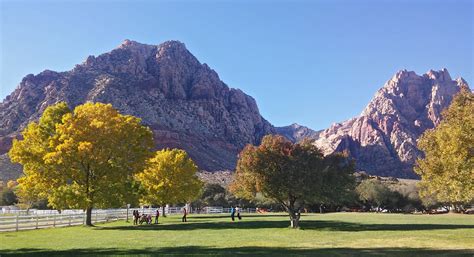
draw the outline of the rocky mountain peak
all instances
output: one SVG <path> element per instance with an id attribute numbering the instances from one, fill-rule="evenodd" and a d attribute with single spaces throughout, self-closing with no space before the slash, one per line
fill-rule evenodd
<path id="1" fill-rule="evenodd" d="M 144 59 L 148 58 L 152 54 L 153 50 L 157 48 L 158 47 L 154 45 L 144 44 L 133 40 L 125 39 L 116 49 L 126 50 L 131 52 L 135 58 L 138 56 L 144 58 Z"/>
<path id="2" fill-rule="evenodd" d="M 10 146 L 11 140 L 31 121 L 37 120 L 46 107 L 60 101 L 65 101 L 72 107 L 88 101 L 110 103 L 122 113 L 134 115 L 141 118 L 143 123 L 153 129 L 157 148 L 174 147 L 185 149 L 196 162 L 201 169 L 213 171 L 214 170 L 234 169 L 238 152 L 247 144 L 258 144 L 265 134 L 274 133 L 273 126 L 261 116 L 255 100 L 240 90 L 229 88 L 208 65 L 200 63 L 198 59 L 188 51 L 185 45 L 178 41 L 167 41 L 158 45 L 149 45 L 126 39 L 116 48 L 109 52 L 96 56 L 89 56 L 82 64 L 76 65 L 74 69 L 64 72 L 45 71 L 37 75 L 29 75 L 24 78 L 17 88 L 4 102 L 0 103 L 0 154 L 4 154 Z"/>
<path id="3" fill-rule="evenodd" d="M 445 68 L 441 69 L 443 70 L 435 71 L 431 69 L 426 73 L 423 75 L 425 76 L 432 80 L 446 81 L 450 81 L 452 80 L 450 75 L 447 69 Z"/>
<path id="4" fill-rule="evenodd" d="M 403 70 L 399 71 L 378 90 L 373 98 L 362 112 L 360 116 L 344 122 L 335 124 L 329 128 L 320 133 L 316 143 L 326 154 L 336 151 L 347 151 L 355 158 L 360 169 L 365 170 L 370 174 L 400 177 L 415 177 L 412 167 L 420 152 L 416 146 L 417 139 L 425 130 L 435 127 L 441 121 L 441 113 L 450 103 L 454 95 L 458 92 L 462 86 L 469 87 L 463 79 L 452 80 L 447 69 L 437 71 L 431 70 L 421 76 L 412 71 Z"/>
<path id="5" fill-rule="evenodd" d="M 456 79 L 457 84 L 461 87 L 464 88 L 469 88 L 468 84 L 466 80 L 463 79 L 465 78 L 460 77 Z"/>
<path id="6" fill-rule="evenodd" d="M 116 48 L 142 48 L 148 46 L 148 45 L 140 43 L 139 42 L 127 39 L 126 39 Z"/>
<path id="7" fill-rule="evenodd" d="M 303 127 L 303 126 L 297 123 L 293 123 L 290 125 L 288 126 L 294 129 L 298 129 L 302 127 Z"/>
<path id="8" fill-rule="evenodd" d="M 314 140 L 318 138 L 319 134 L 322 131 L 316 131 L 309 128 L 305 126 L 295 123 L 292 124 L 287 126 L 281 127 L 276 127 L 275 129 L 277 134 L 279 134 L 283 136 L 289 140 L 293 142 L 300 142 L 305 139 L 307 139 Z"/>
<path id="9" fill-rule="evenodd" d="M 400 70 L 397 72 L 395 74 L 392 78 L 391 81 L 395 82 L 396 83 L 401 81 L 405 79 L 413 78 L 417 76 L 415 72 L 413 71 L 409 71 L 405 69 L 401 70 Z"/>
<path id="10" fill-rule="evenodd" d="M 186 47 L 185 44 L 177 40 L 170 40 L 164 42 L 157 46 L 163 51 L 175 52 L 187 53 L 191 54 L 190 53 Z"/>

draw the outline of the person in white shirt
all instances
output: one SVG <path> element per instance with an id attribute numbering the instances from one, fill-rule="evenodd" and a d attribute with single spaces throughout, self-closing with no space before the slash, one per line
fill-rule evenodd
<path id="1" fill-rule="evenodd" d="M 241 220 L 242 219 L 240 213 L 240 207 L 236 207 L 236 211 L 238 219 Z"/>

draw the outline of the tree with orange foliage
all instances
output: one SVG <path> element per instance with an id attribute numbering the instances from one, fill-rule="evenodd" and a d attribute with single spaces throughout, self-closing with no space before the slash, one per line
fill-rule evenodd
<path id="1" fill-rule="evenodd" d="M 298 228 L 300 219 L 299 210 L 306 203 L 318 202 L 334 195 L 333 191 L 342 190 L 352 184 L 352 174 L 354 170 L 353 164 L 341 155 L 324 156 L 318 148 L 309 141 L 294 144 L 280 136 L 267 135 L 263 138 L 262 143 L 258 146 L 247 145 L 240 154 L 234 179 L 229 189 L 240 197 L 251 199 L 259 192 L 279 203 L 289 214 L 291 228 Z M 344 180 L 344 184 L 339 183 Z"/>

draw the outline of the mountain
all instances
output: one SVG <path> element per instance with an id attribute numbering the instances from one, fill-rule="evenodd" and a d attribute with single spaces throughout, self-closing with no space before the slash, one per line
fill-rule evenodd
<path id="1" fill-rule="evenodd" d="M 296 123 L 294 123 L 288 126 L 279 127 L 275 127 L 275 129 L 276 133 L 281 135 L 293 142 L 299 142 L 306 138 L 314 140 L 318 138 L 320 133 L 322 132 L 322 130 L 318 131 L 313 130 L 305 126 L 300 125 Z"/>
<path id="2" fill-rule="evenodd" d="M 421 76 L 412 71 L 403 70 L 396 73 L 376 94 L 359 116 L 341 123 L 337 123 L 320 133 L 315 143 L 326 154 L 334 152 L 346 152 L 356 160 L 357 168 L 373 175 L 409 178 L 417 178 L 412 169 L 416 159 L 421 154 L 416 145 L 417 140 L 424 131 L 435 127 L 441 121 L 441 113 L 450 103 L 454 95 L 463 87 L 468 87 L 466 81 L 461 78 L 453 81 L 447 70 L 437 71 L 431 70 Z"/>
<path id="3" fill-rule="evenodd" d="M 176 41 L 168 41 L 158 45 L 148 45 L 126 40 L 119 46 L 110 52 L 95 57 L 90 55 L 82 64 L 76 65 L 71 71 L 61 72 L 46 70 L 37 75 L 27 75 L 13 92 L 0 105 L 0 154 L 5 154 L 10 147 L 12 138 L 18 137 L 21 130 L 30 122 L 38 119 L 46 107 L 60 101 L 66 101 L 72 108 L 88 101 L 110 103 L 122 113 L 134 115 L 141 118 L 143 123 L 153 130 L 157 148 L 175 147 L 185 149 L 201 169 L 213 171 L 218 170 L 234 169 L 238 153 L 247 143 L 258 144 L 264 135 L 275 132 L 273 126 L 261 116 L 255 100 L 238 89 L 229 88 L 209 66 L 202 64 L 188 51 L 183 43 Z M 0 170 L 4 174 L 7 160 L 4 155 Z"/>
<path id="4" fill-rule="evenodd" d="M 462 78 L 452 80 L 447 70 L 431 71 L 421 75 L 405 70 L 399 71 L 377 92 L 360 116 L 335 124 L 323 131 L 315 131 L 297 124 L 275 128 L 261 116 L 255 100 L 238 89 L 229 88 L 210 67 L 201 63 L 188 51 L 183 43 L 176 41 L 168 41 L 158 45 L 151 45 L 125 40 L 121 45 L 109 52 L 96 57 L 90 56 L 81 64 L 66 72 L 44 71 L 36 75 L 27 75 L 13 92 L 0 103 L 0 180 L 14 179 L 20 175 L 22 167 L 11 163 L 6 155 L 13 138 L 20 137 L 21 130 L 30 122 L 38 119 L 46 107 L 60 101 L 66 101 L 72 108 L 87 101 L 110 103 L 122 113 L 134 115 L 141 118 L 143 123 L 152 129 L 157 149 L 171 147 L 185 149 L 203 171 L 234 170 L 238 152 L 247 144 L 259 144 L 262 137 L 267 134 L 281 134 L 295 143 L 305 138 L 313 139 L 326 155 L 335 152 L 346 152 L 357 161 L 357 168 L 372 175 L 411 178 L 417 177 L 412 170 L 415 160 L 421 154 L 416 145 L 416 141 L 425 130 L 433 128 L 440 122 L 442 110 L 446 108 L 460 88 L 469 86 Z"/>

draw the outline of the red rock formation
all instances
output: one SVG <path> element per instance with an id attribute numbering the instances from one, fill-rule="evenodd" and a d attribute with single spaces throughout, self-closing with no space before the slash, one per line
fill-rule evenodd
<path id="1" fill-rule="evenodd" d="M 174 147 L 185 149 L 203 170 L 219 170 L 234 169 L 238 152 L 248 143 L 257 144 L 265 134 L 274 132 L 272 125 L 260 116 L 255 100 L 238 89 L 232 89 L 219 79 L 219 75 L 205 64 L 201 64 L 186 48 L 183 43 L 176 41 L 169 41 L 156 46 L 125 40 L 118 48 L 96 57 L 90 55 L 85 62 L 66 72 L 45 71 L 37 75 L 29 75 L 24 78 L 15 91 L 0 104 L 0 154 L 4 154 L 8 149 L 8 138 L 17 134 L 31 121 L 37 120 L 47 106 L 64 100 L 72 107 L 88 101 L 110 103 L 123 113 L 140 117 L 143 123 L 154 129 L 157 148 Z"/>
<path id="2" fill-rule="evenodd" d="M 416 177 L 412 170 L 413 165 L 417 157 L 421 154 L 416 145 L 416 141 L 425 130 L 433 128 L 440 122 L 442 110 L 449 105 L 454 95 L 463 87 L 469 87 L 463 79 L 452 80 L 447 70 L 438 71 L 431 70 L 420 76 L 411 71 L 402 70 L 396 73 L 375 95 L 360 116 L 341 123 L 337 123 L 320 133 L 315 143 L 319 147 L 327 154 L 337 151 L 346 151 L 356 160 L 358 168 L 374 175 L 400 177 Z"/>

